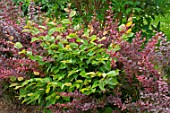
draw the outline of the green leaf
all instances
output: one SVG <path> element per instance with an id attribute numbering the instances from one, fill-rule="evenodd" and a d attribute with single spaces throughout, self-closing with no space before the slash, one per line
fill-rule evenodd
<path id="1" fill-rule="evenodd" d="M 96 40 L 97 39 L 96 35 L 93 35 L 89 38 L 91 39 L 90 42 L 92 42 Z"/>
<path id="2" fill-rule="evenodd" d="M 94 82 L 92 86 L 92 88 L 94 88 L 98 86 L 99 86 L 99 81 L 98 80 Z"/>
<path id="3" fill-rule="evenodd" d="M 43 39 L 44 40 L 48 42 L 50 41 L 53 42 L 55 41 L 55 37 L 53 36 L 46 35 L 48 36 L 44 36 Z M 50 44 L 45 44 L 48 45 Z"/>
<path id="4" fill-rule="evenodd" d="M 61 89 L 64 89 L 65 86 L 71 87 L 70 86 L 73 84 L 71 83 L 64 83 L 61 87 Z"/>
<path id="5" fill-rule="evenodd" d="M 73 84 L 71 83 L 66 83 L 63 85 L 67 86 L 71 86 Z"/>
<path id="6" fill-rule="evenodd" d="M 115 52 L 119 50 L 120 50 L 120 46 L 117 44 L 115 45 L 110 49 Z"/>
<path id="7" fill-rule="evenodd" d="M 119 70 L 114 70 L 109 72 L 108 71 L 107 76 L 111 77 L 115 76 L 119 74 Z"/>
<path id="8" fill-rule="evenodd" d="M 48 35 L 52 35 L 53 33 L 57 31 L 57 28 L 55 27 L 48 30 Z"/>
<path id="9" fill-rule="evenodd" d="M 72 70 L 68 72 L 68 76 L 72 75 L 78 72 L 80 70 L 73 69 L 75 70 Z"/>
<path id="10" fill-rule="evenodd" d="M 77 35 L 75 33 L 71 33 L 67 36 L 65 37 L 68 39 L 77 38 Z"/>
<path id="11" fill-rule="evenodd" d="M 26 52 L 26 50 L 24 49 L 21 51 L 17 53 L 21 54 L 25 54 Z"/>
<path id="12" fill-rule="evenodd" d="M 31 37 L 31 42 L 34 42 L 41 39 L 34 37 L 32 39 Z"/>
<path id="13" fill-rule="evenodd" d="M 88 85 L 91 81 L 90 77 L 86 76 L 86 78 L 89 78 L 84 80 L 84 85 Z"/>
<path id="14" fill-rule="evenodd" d="M 65 76 L 67 74 L 62 73 L 60 74 L 54 75 L 53 78 L 54 80 L 58 80 L 58 81 L 62 80 Z"/>
<path id="15" fill-rule="evenodd" d="M 46 93 L 49 93 L 50 89 L 50 87 L 47 87 L 46 89 Z"/>
<path id="16" fill-rule="evenodd" d="M 59 42 L 58 45 L 59 48 L 62 49 L 64 48 L 64 45 L 63 44 Z"/>
<path id="17" fill-rule="evenodd" d="M 56 39 L 58 40 L 62 39 L 62 36 L 61 35 L 57 35 Z"/>
<path id="18" fill-rule="evenodd" d="M 57 45 L 55 44 L 53 44 L 49 47 L 52 49 L 56 49 L 57 47 Z"/>
<path id="19" fill-rule="evenodd" d="M 94 52 L 93 51 L 89 51 L 87 55 L 89 56 L 93 56 L 94 54 Z"/>
<path id="20" fill-rule="evenodd" d="M 29 29 L 26 29 L 22 30 L 22 32 L 31 33 L 31 30 Z"/>
<path id="21" fill-rule="evenodd" d="M 16 90 L 22 87 L 23 86 L 16 86 L 14 89 Z"/>
<path id="22" fill-rule="evenodd" d="M 97 61 L 93 60 L 92 63 L 94 65 L 98 65 L 100 63 Z"/>
<path id="23" fill-rule="evenodd" d="M 62 60 L 61 63 L 67 64 L 68 63 L 72 63 L 72 60 Z"/>
<path id="24" fill-rule="evenodd" d="M 103 91 L 105 91 L 104 85 L 105 87 L 105 82 L 104 81 L 100 81 L 99 84 L 99 88 Z"/>
<path id="25" fill-rule="evenodd" d="M 77 37 L 76 42 L 82 42 L 83 43 L 84 42 L 83 39 L 79 38 L 78 39 Z"/>
<path id="26" fill-rule="evenodd" d="M 16 77 L 14 76 L 10 76 L 10 80 L 11 82 L 15 82 L 16 81 Z"/>
<path id="27" fill-rule="evenodd" d="M 27 96 L 33 96 L 35 94 L 33 93 L 28 93 Z"/>
<path id="28" fill-rule="evenodd" d="M 22 77 L 18 77 L 18 79 L 17 77 L 18 81 L 23 81 L 25 79 Z"/>
<path id="29" fill-rule="evenodd" d="M 105 69 L 108 71 L 112 70 L 111 69 L 111 66 L 110 61 L 107 61 L 105 65 Z"/>
<path id="30" fill-rule="evenodd" d="M 80 24 L 76 24 L 78 25 L 74 26 L 75 31 L 76 30 L 80 29 Z"/>
<path id="31" fill-rule="evenodd" d="M 27 80 L 23 82 L 21 86 L 24 86 L 34 81 L 32 80 L 34 79 L 29 79 L 31 80 Z"/>
<path id="32" fill-rule="evenodd" d="M 46 101 L 50 100 L 54 97 L 56 97 L 56 92 L 53 93 L 45 98 Z"/>
<path id="33" fill-rule="evenodd" d="M 70 43 L 71 48 L 78 48 L 78 44 L 76 43 Z"/>
<path id="34" fill-rule="evenodd" d="M 17 86 L 19 84 L 17 83 L 12 83 L 9 87 Z"/>
<path id="35" fill-rule="evenodd" d="M 113 85 L 113 86 L 118 84 L 118 81 L 116 79 L 112 78 L 110 80 L 109 78 L 108 84 Z"/>
<path id="36" fill-rule="evenodd" d="M 32 51 L 26 51 L 27 55 L 31 56 L 32 55 Z"/>
<path id="37" fill-rule="evenodd" d="M 131 33 L 129 33 L 127 37 L 131 37 L 135 35 L 134 34 L 132 31 Z"/>
<path id="38" fill-rule="evenodd" d="M 82 77 L 86 77 L 86 73 L 85 70 L 82 70 L 80 73 L 80 74 Z"/>
<path id="39" fill-rule="evenodd" d="M 77 12 L 72 10 L 69 15 L 69 17 L 71 17 L 75 16 L 76 13 Z"/>
<path id="40" fill-rule="evenodd" d="M 44 26 L 39 25 L 38 27 L 44 29 L 45 31 L 46 27 Z"/>
<path id="41" fill-rule="evenodd" d="M 64 24 L 71 24 L 71 21 L 68 19 L 63 19 L 62 22 Z"/>
<path id="42" fill-rule="evenodd" d="M 78 90 L 80 88 L 80 84 L 74 84 Z"/>
<path id="43" fill-rule="evenodd" d="M 87 46 L 82 44 L 81 46 L 80 44 L 80 49 L 83 51 L 87 49 Z"/>
<path id="44" fill-rule="evenodd" d="M 51 78 L 49 77 L 44 78 L 39 80 L 38 81 L 47 83 L 51 81 Z"/>
<path id="45" fill-rule="evenodd" d="M 31 29 L 33 35 L 34 33 L 36 35 L 40 33 L 38 32 L 40 32 L 38 28 L 34 27 L 32 31 Z"/>
<path id="46" fill-rule="evenodd" d="M 20 42 L 16 42 L 14 46 L 15 48 L 20 49 L 23 47 L 21 43 Z"/>
<path id="47" fill-rule="evenodd" d="M 41 61 L 42 60 L 42 56 L 38 55 L 34 56 L 30 56 L 30 59 L 34 61 Z"/>
<path id="48" fill-rule="evenodd" d="M 102 73 L 103 78 L 107 77 L 106 76 L 106 73 Z"/>
<path id="49" fill-rule="evenodd" d="M 83 83 L 83 80 L 76 80 L 76 83 Z"/>
<path id="50" fill-rule="evenodd" d="M 63 97 L 64 100 L 69 101 L 70 101 L 70 97 Z"/>
<path id="51" fill-rule="evenodd" d="M 89 91 L 90 90 L 90 86 L 85 88 L 84 88 L 79 91 L 82 92 L 84 95 L 85 91 Z"/>
<path id="52" fill-rule="evenodd" d="M 89 76 L 92 78 L 96 76 L 96 73 L 94 72 L 90 72 L 86 73 L 86 77 L 87 76 L 91 75 Z"/>

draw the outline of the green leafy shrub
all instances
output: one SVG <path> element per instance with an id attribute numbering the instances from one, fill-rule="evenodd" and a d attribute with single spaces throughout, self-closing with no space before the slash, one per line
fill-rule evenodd
<path id="1" fill-rule="evenodd" d="M 69 15 L 69 19 L 65 19 L 57 24 L 53 22 L 47 22 L 47 26 L 41 26 L 31 22 L 29 22 L 23 31 L 31 33 L 33 36 L 31 40 L 32 47 L 23 50 L 18 53 L 21 55 L 26 55 L 30 60 L 35 61 L 39 64 L 40 68 L 32 73 L 35 74 L 29 79 L 19 83 L 12 83 L 10 87 L 16 87 L 13 89 L 19 89 L 19 99 L 23 99 L 22 103 L 26 102 L 28 104 L 39 104 L 43 106 L 48 106 L 56 103 L 57 102 L 64 103 L 73 100 L 69 97 L 65 97 L 60 95 L 61 92 L 72 92 L 77 91 L 83 94 L 88 95 L 103 97 L 103 94 L 112 92 L 111 91 L 116 87 L 114 86 L 118 84 L 116 76 L 119 74 L 119 70 L 112 70 L 110 62 L 117 59 L 112 59 L 106 50 L 115 52 L 115 51 L 119 50 L 119 46 L 110 46 L 107 48 L 103 48 L 103 44 L 98 44 L 100 43 L 95 41 L 102 40 L 95 35 L 90 35 L 90 30 L 83 31 L 80 29 L 75 30 L 71 23 L 71 17 L 75 15 L 75 11 L 71 11 Z M 81 31 L 81 34 L 77 33 Z M 43 72 L 43 78 L 41 75 Z M 34 48 L 35 44 L 37 46 Z M 53 36 L 56 35 L 56 37 Z"/>

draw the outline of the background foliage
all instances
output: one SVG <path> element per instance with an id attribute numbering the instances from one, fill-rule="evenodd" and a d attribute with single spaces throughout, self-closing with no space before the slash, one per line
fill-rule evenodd
<path id="1" fill-rule="evenodd" d="M 105 23 L 105 19 L 106 11 L 108 8 L 109 3 L 111 3 L 110 6 L 112 6 L 112 10 L 114 11 L 114 17 L 119 20 L 120 24 L 125 23 L 130 16 L 134 18 L 133 20 L 135 24 L 133 31 L 134 32 L 141 30 L 143 30 L 142 35 L 148 38 L 154 35 L 153 29 L 154 30 L 160 31 L 160 22 L 158 21 L 152 25 L 152 21 L 156 19 L 154 18 L 158 15 L 164 15 L 167 11 L 168 5 L 168 1 L 164 0 L 149 0 L 151 1 L 145 0 L 117 0 L 67 0 L 58 1 L 54 0 L 35 0 L 36 4 L 40 5 L 42 9 L 41 10 L 45 12 L 48 17 L 54 17 L 58 18 L 58 15 L 61 19 L 67 15 L 64 10 L 67 10 L 64 8 L 67 8 L 67 3 L 71 3 L 72 5 L 71 4 L 72 9 L 76 10 L 77 12 L 76 18 L 74 18 L 75 22 L 81 22 L 83 21 L 86 25 L 90 22 L 92 15 L 96 14 L 97 19 L 98 19 L 104 23 Z M 16 3 L 23 2 L 22 9 L 26 15 L 28 11 L 28 7 L 30 3 L 30 0 L 24 1 L 19 1 L 17 0 Z"/>

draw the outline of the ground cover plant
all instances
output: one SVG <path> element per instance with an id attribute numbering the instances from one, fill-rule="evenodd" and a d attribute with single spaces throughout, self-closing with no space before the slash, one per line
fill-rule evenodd
<path id="1" fill-rule="evenodd" d="M 150 113 L 161 112 L 165 113 L 170 112 L 170 108 L 169 75 L 169 67 L 170 63 L 169 56 L 170 52 L 169 47 L 169 43 L 165 35 L 160 32 L 155 32 L 155 36 L 148 38 L 143 38 L 141 31 L 136 32 L 132 32 L 135 20 L 132 17 L 126 18 L 126 23 L 120 25 L 119 21 L 115 19 L 112 2 L 109 2 L 108 7 L 105 13 L 105 22 L 98 20 L 96 13 L 88 23 L 86 28 L 84 23 L 74 23 L 78 14 L 70 4 L 69 4 L 65 10 L 67 15 L 65 18 L 47 18 L 40 11 L 40 7 L 31 2 L 32 5 L 28 6 L 30 8 L 28 18 L 21 17 L 12 17 L 10 12 L 16 13 L 17 7 L 9 0 L 5 5 L 3 0 L 1 0 L 1 13 L 1 34 L 0 38 L 1 42 L 1 58 L 0 72 L 2 94 L 10 95 L 12 98 L 19 99 L 22 104 L 35 105 L 41 106 L 45 110 L 42 112 L 49 113 L 53 112 L 60 113 L 76 113 L 102 112 L 106 113 L 127 112 L 148 112 Z M 131 37 L 132 41 L 128 42 Z"/>

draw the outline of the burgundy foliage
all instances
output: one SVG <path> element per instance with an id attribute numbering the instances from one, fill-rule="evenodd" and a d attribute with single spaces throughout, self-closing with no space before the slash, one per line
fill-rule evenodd
<path id="1" fill-rule="evenodd" d="M 0 78 L 7 78 L 10 76 L 23 76 L 23 78 L 25 74 L 31 70 L 32 70 L 36 69 L 37 63 L 28 59 L 25 58 L 25 56 L 21 55 L 18 54 L 19 50 L 13 47 L 16 42 L 20 42 L 23 46 L 23 48 L 29 48 L 31 44 L 30 41 L 30 39 L 31 35 L 27 33 L 22 32 L 23 28 L 26 24 L 26 20 L 23 16 L 22 18 L 21 3 L 18 7 L 10 0 L 1 0 L 0 3 Z"/>

